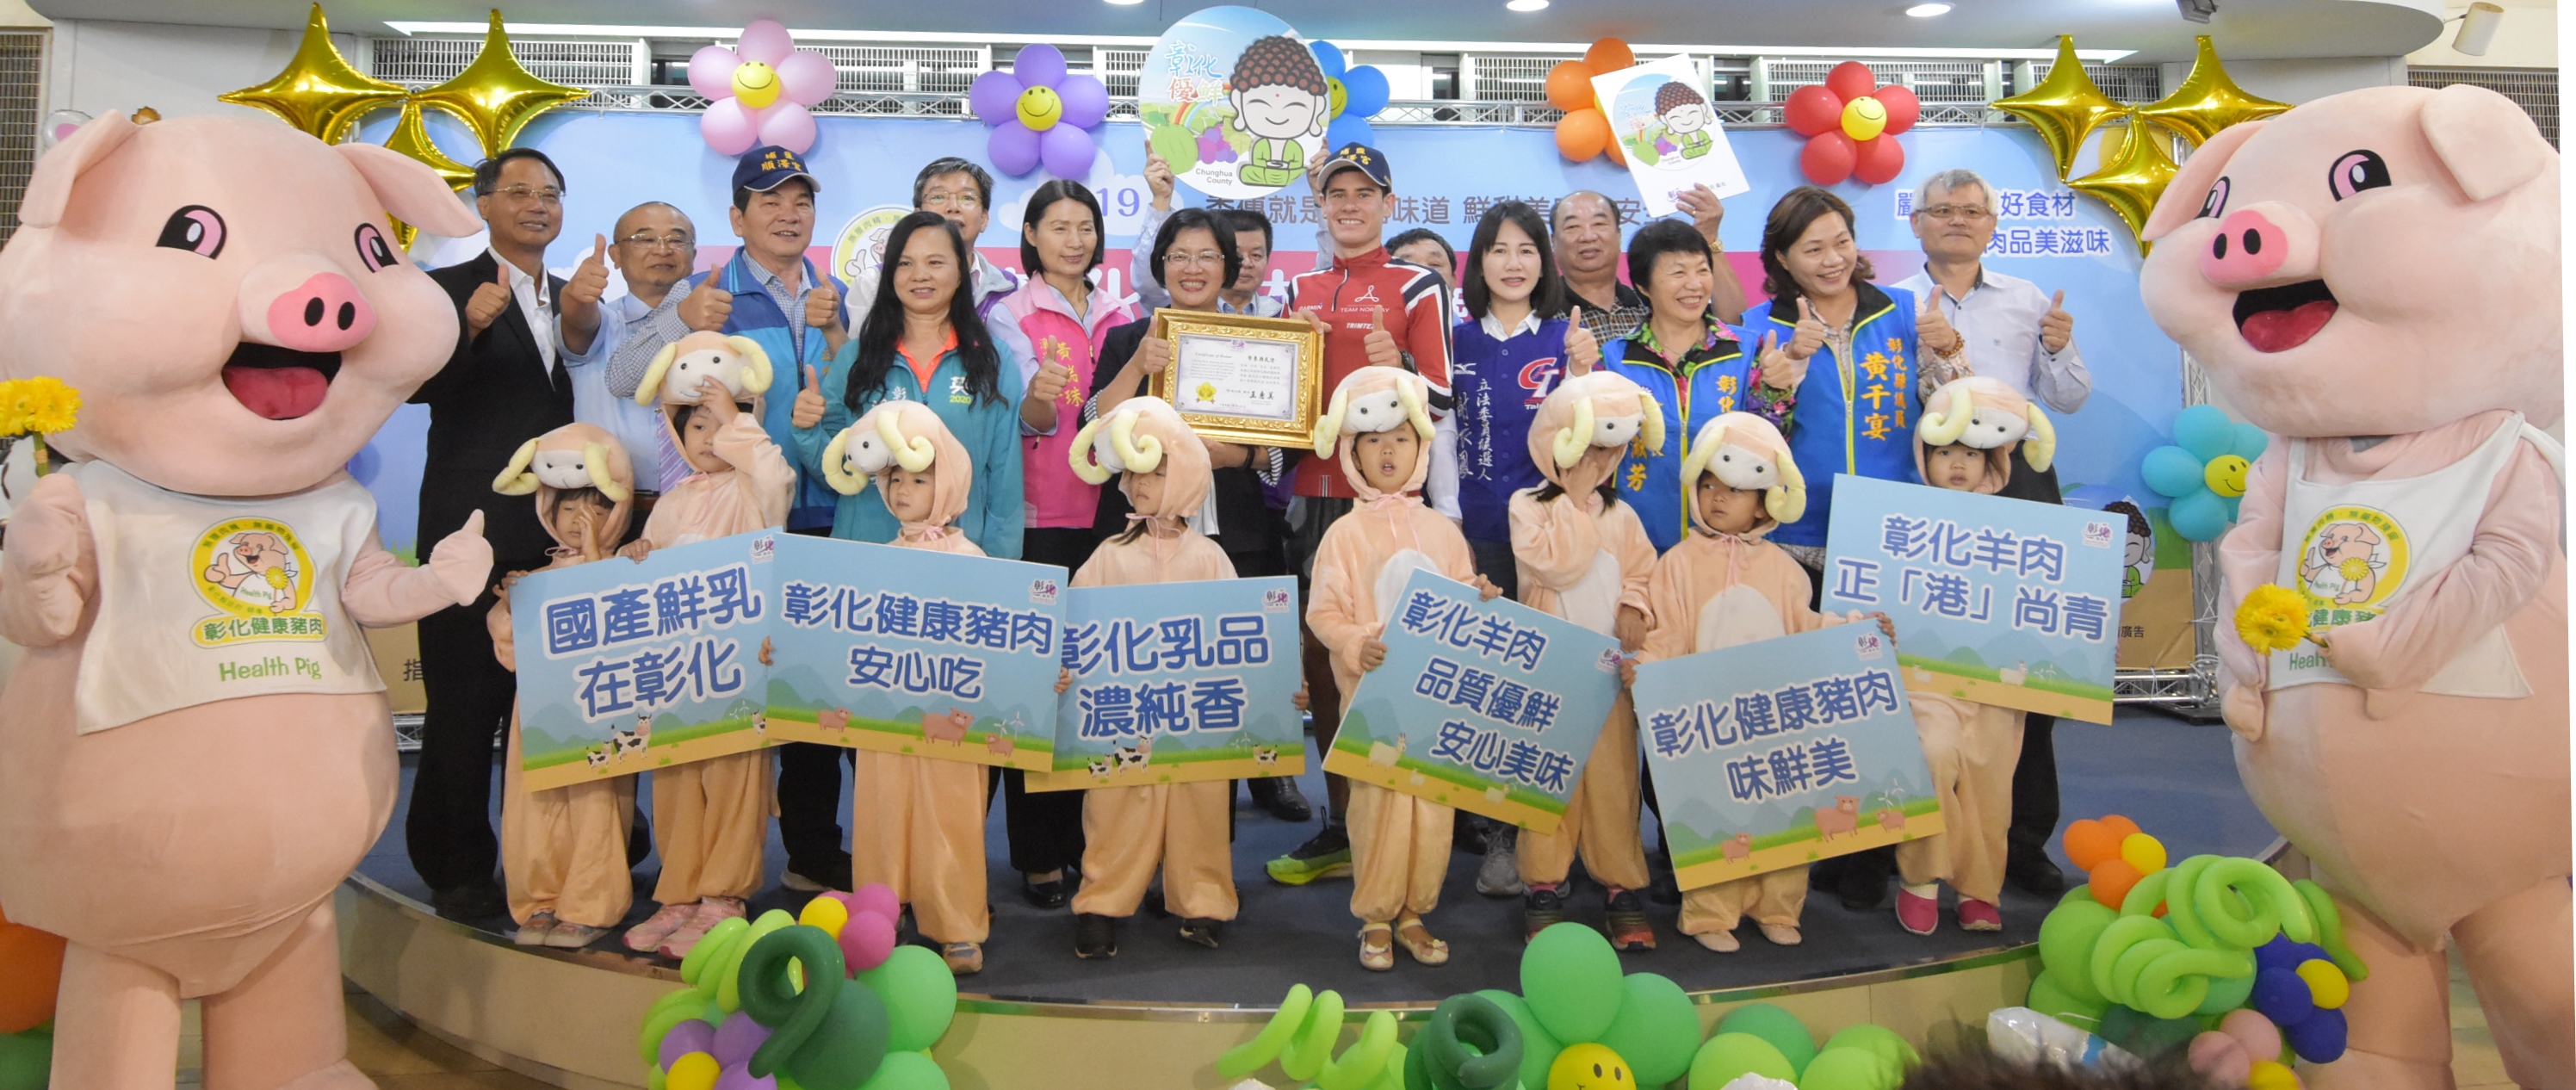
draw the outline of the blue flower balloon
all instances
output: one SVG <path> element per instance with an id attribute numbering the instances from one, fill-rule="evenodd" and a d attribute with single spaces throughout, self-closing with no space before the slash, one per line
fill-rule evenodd
<path id="1" fill-rule="evenodd" d="M 2151 449 L 2140 465 L 2141 478 L 2155 492 L 2173 501 L 2168 507 L 2168 521 L 2182 537 L 2194 541 L 2211 541 L 2220 536 L 2235 519 L 2251 463 L 2268 446 L 2268 436 L 2255 426 L 2231 421 L 2222 410 L 2206 405 L 2189 406 L 2176 417 L 2173 430 L 2176 444 Z"/>
<path id="2" fill-rule="evenodd" d="M 1353 142 L 1374 146 L 1373 129 L 1366 120 L 1386 108 L 1390 98 L 1390 86 L 1383 71 L 1373 66 L 1351 67 L 1340 49 L 1327 41 L 1310 42 L 1310 49 L 1327 79 L 1333 113 L 1326 132 L 1327 145 L 1335 148 Z"/>

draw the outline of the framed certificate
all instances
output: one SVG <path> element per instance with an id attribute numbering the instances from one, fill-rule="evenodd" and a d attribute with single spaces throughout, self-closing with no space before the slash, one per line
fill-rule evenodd
<path id="1" fill-rule="evenodd" d="M 1163 308 L 1154 312 L 1151 335 L 1173 339 L 1172 363 L 1152 380 L 1151 393 L 1170 402 L 1203 438 L 1250 445 L 1306 447 L 1322 405 L 1323 336 L 1304 318 L 1268 318 Z"/>

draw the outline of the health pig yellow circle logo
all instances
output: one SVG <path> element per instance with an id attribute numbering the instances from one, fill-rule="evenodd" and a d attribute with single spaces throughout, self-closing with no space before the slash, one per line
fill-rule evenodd
<path id="1" fill-rule="evenodd" d="M 191 556 L 196 588 L 209 603 L 228 614 L 245 618 L 275 617 L 301 612 L 309 602 L 313 576 L 310 559 L 291 527 L 269 518 L 238 518 L 218 523 L 201 534 Z"/>
<path id="2" fill-rule="evenodd" d="M 2297 562 L 2299 584 L 2311 613 L 2310 624 L 2322 627 L 2358 622 L 2379 615 L 2385 602 L 2401 588 L 2409 569 L 2410 543 L 2402 525 L 2386 512 L 2366 506 L 2346 505 L 2321 511 L 2304 533 Z"/>

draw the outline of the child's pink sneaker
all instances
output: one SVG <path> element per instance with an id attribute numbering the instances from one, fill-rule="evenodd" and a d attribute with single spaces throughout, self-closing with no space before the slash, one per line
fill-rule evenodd
<path id="1" fill-rule="evenodd" d="M 1936 895 L 1927 895 L 1900 886 L 1896 898 L 1895 911 L 1900 924 L 1905 930 L 1918 935 L 1928 935 L 1936 931 L 1938 920 L 1938 901 Z"/>
<path id="2" fill-rule="evenodd" d="M 631 950 L 642 953 L 652 953 L 698 913 L 698 903 L 676 903 L 661 906 L 651 917 L 628 930 L 623 937 L 624 944 Z"/>
<path id="3" fill-rule="evenodd" d="M 1962 897 L 1958 903 L 1957 914 L 1959 925 L 1963 930 L 1973 932 L 1994 932 L 2003 929 L 1998 906 L 1991 903 Z"/>

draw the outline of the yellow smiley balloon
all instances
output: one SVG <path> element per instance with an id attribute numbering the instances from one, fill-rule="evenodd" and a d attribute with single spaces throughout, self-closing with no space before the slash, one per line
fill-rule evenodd
<path id="1" fill-rule="evenodd" d="M 1347 88 L 1341 79 L 1327 77 L 1326 81 L 1328 89 L 1328 117 L 1339 117 L 1344 111 L 1347 104 Z"/>
<path id="2" fill-rule="evenodd" d="M 1626 1061 L 1610 1048 L 1596 1043 L 1581 1043 L 1566 1047 L 1550 1066 L 1546 1090 L 1636 1090 L 1635 1078 Z"/>
<path id="3" fill-rule="evenodd" d="M 755 61 L 746 61 L 737 68 L 731 80 L 735 97 L 746 108 L 756 110 L 769 106 L 779 98 L 782 89 L 781 82 L 775 70 L 767 64 Z"/>
<path id="4" fill-rule="evenodd" d="M 1030 130 L 1043 132 L 1053 127 L 1062 116 L 1063 109 L 1060 97 L 1051 87 L 1029 87 L 1020 96 L 1017 107 L 1017 118 Z"/>
<path id="5" fill-rule="evenodd" d="M 2204 472 L 2205 483 L 2213 493 L 2226 498 L 2240 497 L 2245 493 L 2247 476 L 2250 470 L 2250 462 L 2243 457 L 2230 454 L 2213 459 L 2206 466 Z"/>
<path id="6" fill-rule="evenodd" d="M 1855 141 L 1867 141 L 1881 134 L 1886 127 L 1887 117 L 1885 106 L 1873 97 L 1865 96 L 1854 99 L 1845 106 L 1839 125 L 1845 135 Z"/>

